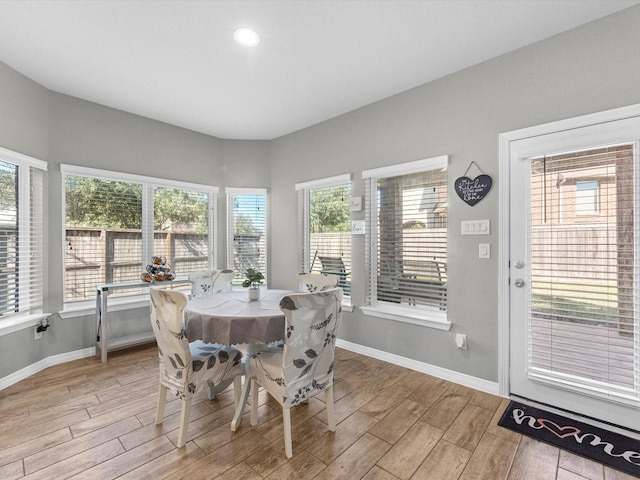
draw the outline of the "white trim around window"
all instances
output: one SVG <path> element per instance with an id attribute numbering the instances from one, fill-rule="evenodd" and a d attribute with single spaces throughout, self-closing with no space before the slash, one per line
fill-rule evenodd
<path id="1" fill-rule="evenodd" d="M 67 233 L 66 220 L 65 182 L 68 177 L 80 177 L 140 185 L 142 189 L 142 206 L 140 230 L 142 234 L 141 258 L 125 258 L 126 261 L 141 261 L 141 272 L 159 247 L 154 228 L 154 206 L 156 190 L 161 189 L 169 190 L 174 189 L 193 193 L 207 197 L 207 240 L 203 250 L 206 254 L 206 262 L 203 253 L 198 265 L 192 268 L 201 269 L 201 263 L 206 263 L 205 268 L 216 268 L 217 231 L 216 220 L 218 187 L 159 178 L 72 165 L 61 164 L 63 198 L 62 219 L 62 234 L 64 239 Z M 64 309 L 60 316 L 77 316 L 95 308 L 92 294 L 85 293 L 88 280 L 83 286 L 83 294 L 75 298 L 67 298 L 66 276 L 67 266 L 65 261 L 65 290 Z M 145 295 L 127 295 L 123 303 L 130 304 L 131 308 L 137 306 L 137 301 Z M 167 259 L 172 268 L 174 275 L 185 275 L 176 264 L 167 255 Z M 182 271 L 191 266 L 187 263 L 190 259 L 180 258 L 183 262 Z M 139 272 L 135 276 L 125 281 L 138 280 Z M 183 235 L 188 235 L 192 232 L 178 232 Z M 106 283 L 102 280 L 94 283 Z M 66 251 L 62 251 L 64 259 Z M 181 254 L 177 252 L 176 259 Z M 132 254 L 136 254 L 135 247 Z"/>
<path id="2" fill-rule="evenodd" d="M 387 166 L 363 171 L 362 176 L 367 182 L 367 188 L 365 216 L 369 226 L 366 239 L 366 254 L 369 270 L 367 290 L 367 305 L 361 307 L 362 312 L 366 315 L 448 331 L 452 327 L 446 312 L 446 214 L 447 192 L 446 177 L 432 180 L 438 183 L 432 183 L 434 208 L 439 204 L 445 213 L 443 226 L 438 228 L 437 222 L 433 219 L 429 220 L 421 231 L 428 232 L 430 240 L 422 240 L 439 257 L 439 261 L 415 261 L 421 265 L 413 266 L 411 273 L 407 269 L 410 263 L 404 255 L 392 258 L 389 266 L 379 268 L 378 236 L 380 213 L 378 208 L 386 208 L 392 214 L 394 208 L 393 204 L 381 205 L 378 189 L 378 180 L 383 179 L 446 170 L 448 165 L 448 154 L 426 159 Z M 413 196 L 401 202 L 409 201 L 409 206 L 414 206 L 420 198 L 414 191 Z M 405 232 L 401 225 L 395 225 L 398 233 L 404 243 Z M 431 277 L 442 270 L 441 284 L 433 281 Z M 378 271 L 382 275 L 385 282 L 379 289 Z M 433 297 L 440 303 L 439 293 L 443 289 L 441 306 L 433 303 Z M 437 271 L 432 272 L 427 264 L 436 264 Z M 416 246 L 412 245 L 410 254 L 416 257 Z M 403 205 L 399 212 L 405 212 Z M 399 213 L 402 219 L 405 213 Z M 414 238 L 413 243 L 420 239 Z"/>
<path id="3" fill-rule="evenodd" d="M 160 186 L 174 188 L 181 188 L 213 193 L 218 193 L 219 187 L 167 179 L 113 171 L 73 165 L 67 164 L 60 164 L 60 170 L 63 175 L 69 175 L 80 176 L 135 183 L 152 184 L 155 186 Z"/>
<path id="4" fill-rule="evenodd" d="M 298 267 L 300 272 L 320 272 L 332 270 L 337 270 L 331 273 L 341 276 L 339 284 L 343 289 L 345 294 L 342 302 L 343 310 L 352 311 L 351 300 L 351 267 L 352 263 L 351 250 L 351 239 L 350 216 L 348 231 L 341 230 L 315 234 L 315 236 L 311 234 L 312 197 L 314 191 L 344 187 L 347 192 L 346 198 L 341 199 L 346 202 L 345 207 L 348 212 L 350 203 L 352 178 L 352 174 L 343 174 L 294 184 L 298 195 Z M 328 262 L 334 262 L 332 268 Z M 326 238 L 320 238 L 326 234 Z"/>
<path id="5" fill-rule="evenodd" d="M 342 174 L 340 175 L 334 176 L 321 179 L 308 181 L 295 184 L 295 190 L 305 190 L 322 188 L 335 186 L 344 184 L 351 183 L 352 179 L 351 174 Z"/>
<path id="6" fill-rule="evenodd" d="M 0 330 L 5 334 L 36 324 L 50 314 L 43 313 L 44 299 L 44 265 L 46 256 L 44 250 L 44 218 L 46 214 L 44 196 L 45 174 L 48 167 L 47 163 L 29 156 L 0 147 L 0 162 L 2 166 L 2 184 L 4 201 L 0 207 L 0 269 L 3 273 L 3 283 L 0 287 Z"/>
<path id="7" fill-rule="evenodd" d="M 400 175 L 404 175 L 438 169 L 447 168 L 448 164 L 448 155 L 442 155 L 440 156 L 398 164 L 366 170 L 362 171 L 362 178 L 386 178 Z"/>
<path id="8" fill-rule="evenodd" d="M 247 269 L 252 268 L 262 272 L 265 277 L 265 281 L 268 285 L 268 254 L 269 249 L 268 238 L 269 213 L 268 208 L 268 190 L 264 188 L 248 188 L 228 187 L 224 189 L 227 200 L 227 258 L 226 262 L 227 268 L 235 271 L 234 284 L 238 285 L 242 283 Z M 239 217 L 244 217 L 244 225 L 238 225 Z M 240 201 L 244 196 L 244 200 L 236 205 L 236 199 Z"/>

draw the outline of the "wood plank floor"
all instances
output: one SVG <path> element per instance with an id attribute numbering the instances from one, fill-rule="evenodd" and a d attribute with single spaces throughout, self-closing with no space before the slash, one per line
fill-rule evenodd
<path id="1" fill-rule="evenodd" d="M 108 364 L 92 357 L 51 367 L 0 392 L 0 479 L 173 479 L 287 479 L 444 480 L 449 479 L 624 480 L 632 477 L 497 426 L 497 421 L 509 401 L 504 399 L 391 364 L 340 349 L 336 351 L 335 384 L 337 432 L 328 432 L 322 395 L 292 410 L 294 458 L 288 460 L 284 454 L 281 409 L 261 390 L 258 425 L 250 428 L 247 412 L 237 433 L 231 432 L 229 425 L 233 412 L 233 392 L 229 389 L 210 402 L 203 394 L 193 401 L 188 441 L 183 449 L 175 449 L 180 403 L 173 398 L 166 407 L 164 425 L 154 425 L 158 385 L 157 355 L 154 343 L 142 347 L 110 353 Z"/>

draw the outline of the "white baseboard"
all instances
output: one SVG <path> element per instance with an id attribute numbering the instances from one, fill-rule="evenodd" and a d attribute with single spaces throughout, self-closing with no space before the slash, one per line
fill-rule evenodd
<path id="1" fill-rule="evenodd" d="M 494 395 L 499 395 L 498 383 L 489 381 L 411 359 L 338 339 L 336 345 L 341 348 L 417 371 Z M 0 379 L 0 391 L 48 367 L 62 363 L 92 356 L 96 354 L 95 346 L 85 349 L 51 356 L 41 360 L 12 374 Z"/>
<path id="2" fill-rule="evenodd" d="M 0 391 L 30 376 L 51 366 L 87 357 L 93 356 L 97 353 L 95 347 L 92 347 L 84 349 L 60 354 L 47 357 L 31 365 L 0 379 Z"/>
<path id="3" fill-rule="evenodd" d="M 498 383 L 489 381 L 461 373 L 396 355 L 357 344 L 338 339 L 336 343 L 338 347 L 393 364 L 404 367 L 427 374 L 471 388 L 495 395 L 499 395 L 499 387 Z"/>

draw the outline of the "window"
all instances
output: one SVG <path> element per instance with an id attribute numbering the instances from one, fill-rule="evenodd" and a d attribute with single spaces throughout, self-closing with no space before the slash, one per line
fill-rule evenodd
<path id="1" fill-rule="evenodd" d="M 332 274 L 339 276 L 339 285 L 343 290 L 348 304 L 351 291 L 351 221 L 350 210 L 351 188 L 351 176 L 347 174 L 325 179 L 297 184 L 295 188 L 299 191 L 300 241 L 302 246 L 300 260 L 300 271 Z"/>
<path id="2" fill-rule="evenodd" d="M 227 266 L 235 272 L 234 284 L 241 285 L 245 277 L 245 272 L 250 268 L 261 272 L 267 279 L 267 268 L 266 189 L 245 189 L 227 188 L 228 226 L 227 225 L 228 237 L 227 247 L 228 257 Z"/>
<path id="3" fill-rule="evenodd" d="M 0 148 L 0 320 L 12 316 L 24 315 L 28 318 L 42 316 L 43 304 L 43 180 L 46 163 L 12 151 Z"/>
<path id="4" fill-rule="evenodd" d="M 115 283 L 138 280 L 153 255 L 164 257 L 176 276 L 186 276 L 190 271 L 210 268 L 213 264 L 213 248 L 215 237 L 213 217 L 216 189 L 204 186 L 72 166 L 62 165 L 64 193 L 65 233 L 65 302 L 95 298 L 95 285 L 105 283 Z M 126 293 L 136 293 L 130 289 Z"/>
<path id="5" fill-rule="evenodd" d="M 447 155 L 429 159 L 365 171 L 362 176 L 368 180 L 366 214 L 368 226 L 366 244 L 367 264 L 371 267 L 367 291 L 367 306 L 362 309 L 367 314 L 449 330 L 450 324 L 447 320 Z"/>
<path id="6" fill-rule="evenodd" d="M 637 247 L 634 243 L 637 201 L 634 161 L 638 154 L 634 143 L 591 148 L 569 153 L 531 158 L 530 189 L 530 223 L 529 227 L 531 272 L 528 283 L 531 287 L 530 312 L 529 363 L 530 375 L 547 382 L 561 381 L 571 374 L 571 385 L 583 384 L 595 389 L 607 389 L 611 395 L 640 397 L 637 367 L 634 372 L 633 335 L 637 305 Z M 571 178 L 582 176 L 587 169 L 598 172 L 602 185 L 601 200 L 597 201 L 598 181 L 577 180 L 571 185 Z M 576 191 L 575 212 L 561 208 L 563 189 Z M 587 223 L 581 223 L 580 215 L 594 214 L 599 202 L 601 214 Z M 558 189 L 558 177 L 568 180 Z"/>
<path id="7" fill-rule="evenodd" d="M 598 213 L 598 181 L 576 181 L 576 214 L 581 215 L 592 215 Z"/>

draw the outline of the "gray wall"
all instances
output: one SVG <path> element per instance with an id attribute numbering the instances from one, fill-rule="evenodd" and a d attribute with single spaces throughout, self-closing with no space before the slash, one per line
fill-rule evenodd
<path id="1" fill-rule="evenodd" d="M 273 218 L 271 229 L 279 244 L 272 252 L 272 262 L 280 267 L 271 277 L 276 284 L 289 284 L 298 267 L 291 252 L 295 250 L 295 194 L 292 185 L 299 182 L 346 173 L 353 173 L 355 196 L 364 194 L 361 170 L 446 154 L 450 155 L 449 178 L 449 201 L 448 278 L 449 318 L 453 323 L 452 331 L 446 332 L 365 316 L 358 310 L 344 315 L 340 335 L 342 339 L 491 381 L 498 381 L 498 189 L 503 179 L 498 178 L 498 135 L 502 132 L 640 102 L 640 8 L 636 7 L 523 49 L 516 51 L 272 142 L 272 207 L 279 214 Z M 489 196 L 473 207 L 462 202 L 452 189 L 453 181 L 464 174 L 472 161 L 495 180 Z M 364 295 L 364 246 L 362 237 L 353 237 L 353 303 L 361 306 Z M 491 236 L 460 236 L 460 221 L 471 219 L 491 219 Z M 478 260 L 478 242 L 491 242 L 492 259 Z M 455 332 L 467 333 L 469 350 L 459 351 L 454 344 Z"/>
<path id="2" fill-rule="evenodd" d="M 48 125 L 49 121 L 48 106 L 48 91 L 0 62 L 0 146 L 17 152 L 44 160 L 48 160 Z M 5 376 L 42 359 L 46 354 L 42 352 L 47 347 L 42 344 L 35 344 L 33 340 L 33 331 L 29 329 L 0 337 L 0 378 Z"/>
<path id="3" fill-rule="evenodd" d="M 296 200 L 294 183 L 345 173 L 353 173 L 353 195 L 364 195 L 361 170 L 445 154 L 450 155 L 449 180 L 449 319 L 453 321 L 452 331 L 444 332 L 361 315 L 358 309 L 344 315 L 341 338 L 353 342 L 491 381 L 498 381 L 497 263 L 498 194 L 498 136 L 501 132 L 640 102 L 640 7 L 636 7 L 298 132 L 269 142 L 221 140 L 48 91 L 0 63 L 0 146 L 48 161 L 48 216 L 47 309 L 56 313 L 62 307 L 62 228 L 60 163 L 65 163 L 220 186 L 270 188 L 271 266 L 270 287 L 294 288 L 297 270 Z M 54 317 L 54 326 L 36 343 L 31 329 L 0 337 L 0 379 L 48 356 L 93 347 L 93 316 L 64 320 Z M 458 199 L 451 186 L 456 178 L 464 174 L 472 160 L 495 180 L 492 192 L 480 203 L 471 208 Z M 353 301 L 358 307 L 364 300 L 364 238 L 354 236 L 353 259 Z M 492 234 L 488 237 L 459 236 L 460 220 L 490 218 Z M 118 320 L 144 324 L 146 311 L 117 312 Z M 483 261 L 477 258 L 478 241 L 492 243 L 492 259 Z M 456 350 L 453 339 L 456 331 L 468 334 L 469 351 Z M 219 234 L 225 232 L 221 204 Z M 218 263 L 225 257 L 220 249 Z"/>

